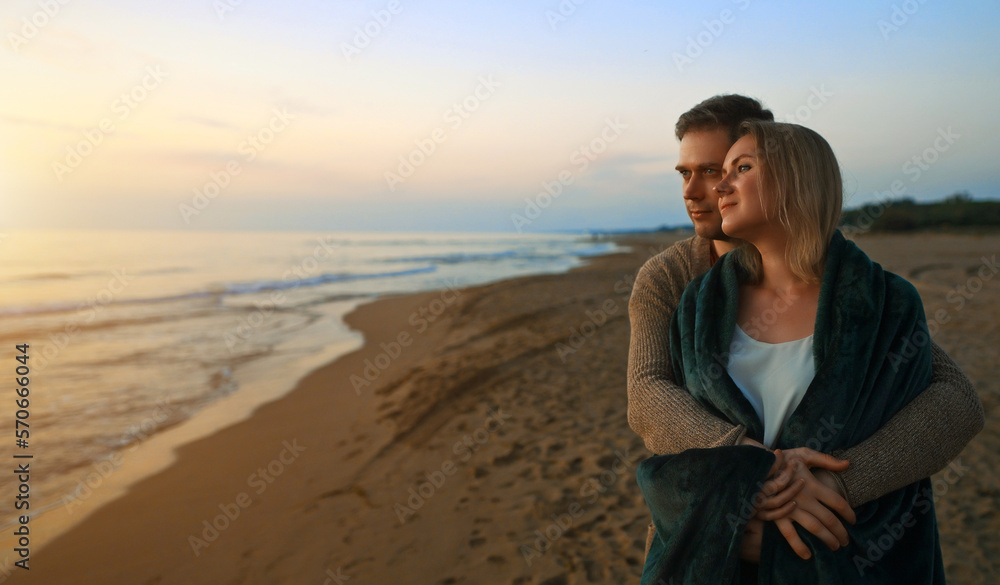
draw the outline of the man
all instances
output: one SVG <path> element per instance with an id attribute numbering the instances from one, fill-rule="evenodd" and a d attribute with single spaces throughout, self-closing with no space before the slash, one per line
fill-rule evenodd
<path id="1" fill-rule="evenodd" d="M 684 389 L 673 383 L 668 342 L 671 318 L 687 283 L 710 268 L 720 256 L 740 245 L 722 232 L 715 187 L 722 178 L 722 164 L 731 145 L 738 139 L 738 126 L 745 119 L 773 120 L 773 114 L 754 99 L 738 95 L 720 95 L 707 99 L 679 117 L 675 131 L 681 147 L 677 167 L 683 182 L 683 198 L 696 235 L 650 258 L 638 272 L 629 303 L 631 334 L 628 368 L 628 418 L 631 428 L 639 434 L 650 451 L 657 454 L 677 453 L 683 450 L 741 444 L 763 445 L 747 436 L 744 425 L 735 426 L 709 412 Z M 968 379 L 941 348 L 932 343 L 933 369 L 932 384 L 869 439 L 841 453 L 827 454 L 806 447 L 779 458 L 761 491 L 759 509 L 746 528 L 740 558 L 755 564 L 759 558 L 763 522 L 784 516 L 793 507 L 815 510 L 816 494 L 832 489 L 841 510 L 856 507 L 943 469 L 982 428 L 985 421 L 981 402 Z M 808 529 L 834 549 L 845 542 L 847 533 L 839 519 L 827 513 Z M 804 485 L 788 485 L 789 472 L 776 472 L 801 464 L 812 471 Z M 790 544 L 802 557 L 808 557 L 808 549 L 795 533 L 785 534 Z M 647 555 L 656 533 L 650 523 L 646 546 Z"/>

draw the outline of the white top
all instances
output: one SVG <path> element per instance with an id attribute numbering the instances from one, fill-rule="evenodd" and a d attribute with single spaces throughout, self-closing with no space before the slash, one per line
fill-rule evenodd
<path id="1" fill-rule="evenodd" d="M 737 325 L 731 344 L 727 368 L 728 373 L 754 408 L 764 428 L 763 444 L 771 449 L 785 422 L 802 399 L 815 374 L 815 366 L 813 356 L 813 335 L 797 340 L 774 344 L 759 341 L 749 336 Z"/>

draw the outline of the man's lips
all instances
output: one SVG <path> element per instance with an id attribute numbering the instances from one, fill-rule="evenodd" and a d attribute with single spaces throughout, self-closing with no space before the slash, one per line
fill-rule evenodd
<path id="1" fill-rule="evenodd" d="M 698 218 L 707 216 L 712 214 L 712 210 L 689 210 L 689 214 L 693 217 Z"/>

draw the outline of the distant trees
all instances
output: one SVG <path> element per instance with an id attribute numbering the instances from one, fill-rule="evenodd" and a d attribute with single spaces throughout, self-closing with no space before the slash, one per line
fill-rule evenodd
<path id="1" fill-rule="evenodd" d="M 880 204 L 867 204 L 859 208 L 843 211 L 841 224 L 845 231 L 906 231 L 939 229 L 986 227 L 1000 227 L 1000 200 L 973 200 L 969 191 L 958 191 L 938 202 L 919 203 L 908 197 L 884 202 Z"/>
<path id="2" fill-rule="evenodd" d="M 951 195 L 943 200 L 942 203 L 949 204 L 960 204 L 965 203 L 973 201 L 971 195 L 968 191 L 960 191 Z"/>

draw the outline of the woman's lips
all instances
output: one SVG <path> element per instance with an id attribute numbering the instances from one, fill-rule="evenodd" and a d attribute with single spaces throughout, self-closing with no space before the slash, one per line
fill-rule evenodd
<path id="1" fill-rule="evenodd" d="M 735 202 L 727 202 L 725 203 L 720 203 L 719 207 L 720 213 L 724 210 L 735 205 Z"/>

